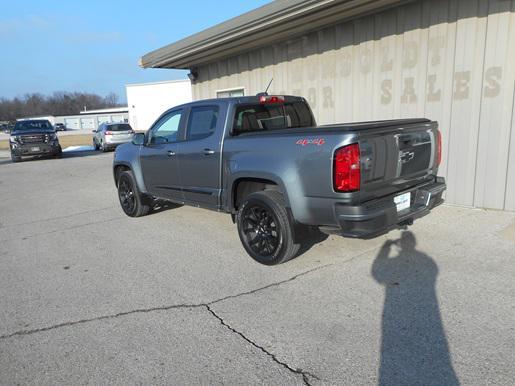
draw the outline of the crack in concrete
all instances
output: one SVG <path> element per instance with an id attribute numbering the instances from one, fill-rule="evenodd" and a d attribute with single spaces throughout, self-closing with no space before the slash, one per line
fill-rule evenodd
<path id="1" fill-rule="evenodd" d="M 77 325 L 96 321 L 112 319 L 133 314 L 142 313 L 148 313 L 158 311 L 165 311 L 184 308 L 194 308 L 207 307 L 230 299 L 234 299 L 242 296 L 251 295 L 267 289 L 279 286 L 293 281 L 299 278 L 323 269 L 333 266 L 338 265 L 338 263 L 333 263 L 320 266 L 314 268 L 300 273 L 290 278 L 248 291 L 239 293 L 235 295 L 231 295 L 208 302 L 195 304 L 180 304 L 176 305 L 162 306 L 126 311 L 114 314 L 101 316 L 73 321 L 65 322 L 51 326 L 28 330 L 21 330 L 10 334 L 0 335 L 0 340 L 11 338 L 17 336 L 31 335 L 36 333 L 48 331 L 64 327 Z M 340 264 L 346 264 L 361 256 L 380 248 L 375 247 L 357 254 Z M 87 226 L 92 224 L 83 224 Z M 112 221 L 117 219 L 106 220 Z"/>
<path id="2" fill-rule="evenodd" d="M 235 295 L 231 295 L 208 302 L 195 304 L 180 304 L 176 305 L 162 306 L 126 311 L 114 314 L 100 316 L 92 318 L 88 318 L 75 321 L 64 322 L 59 324 L 30 330 L 21 330 L 10 334 L 0 335 L 0 340 L 11 338 L 17 336 L 31 335 L 36 333 L 48 331 L 64 327 L 73 326 L 90 322 L 112 319 L 133 314 L 142 313 L 148 313 L 158 311 L 165 311 L 184 308 L 194 308 L 207 307 L 230 299 L 234 299 L 243 296 L 254 294 L 264 290 L 282 285 L 293 281 L 299 278 L 323 269 L 333 266 L 338 265 L 338 263 L 333 263 L 320 266 L 314 268 L 300 273 L 290 278 L 248 291 L 239 293 Z M 361 256 L 380 248 L 375 247 L 362 252 L 341 263 L 346 264 Z M 105 221 L 112 221 L 117 219 L 111 219 Z M 84 224 L 81 226 L 92 225 L 90 224 Z"/>
<path id="3" fill-rule="evenodd" d="M 276 363 L 293 373 L 301 376 L 305 385 L 311 386 L 309 377 L 320 380 L 320 378 L 309 372 L 299 368 L 295 369 L 286 363 L 278 359 L 277 356 L 267 350 L 243 334 L 232 327 L 210 307 L 212 305 L 227 300 L 249 295 L 274 287 L 291 282 L 301 277 L 335 264 L 327 264 L 301 273 L 282 281 L 273 283 L 263 287 L 218 299 L 207 303 L 191 304 L 183 304 L 177 305 L 156 307 L 144 309 L 139 309 L 117 313 L 118 314 L 107 315 L 67 322 L 31 330 L 22 330 L 9 334 L 0 336 L 0 341 L 18 336 L 24 336 L 53 330 L 65 327 L 70 327 L 96 321 L 107 320 L 140 313 L 149 313 L 159 311 L 167 311 L 175 309 L 185 309 L 204 308 L 213 316 L 225 327 L 232 332 L 238 335 L 251 345 L 264 353 Z"/>
<path id="4" fill-rule="evenodd" d="M 286 363 L 278 359 L 277 356 L 268 351 L 264 347 L 259 345 L 246 336 L 241 332 L 233 328 L 208 305 L 206 305 L 207 310 L 216 318 L 219 320 L 222 325 L 232 332 L 238 335 L 250 344 L 264 353 L 272 359 L 273 361 L 282 366 L 291 372 L 302 376 L 303 382 L 308 386 L 312 386 L 308 378 L 311 377 L 320 380 L 318 377 L 304 370 L 299 368 L 295 369 Z"/>
<path id="5" fill-rule="evenodd" d="M 175 309 L 183 309 L 204 308 L 216 318 L 220 321 L 220 323 L 234 333 L 238 335 L 253 346 L 257 348 L 273 359 L 277 363 L 294 373 L 302 376 L 303 381 L 307 386 L 311 386 L 309 377 L 319 380 L 322 380 L 315 375 L 302 369 L 294 369 L 286 363 L 281 361 L 273 354 L 247 337 L 242 333 L 238 331 L 225 322 L 219 315 L 215 313 L 211 307 L 213 305 L 227 300 L 257 293 L 261 291 L 288 283 L 314 272 L 339 264 L 336 263 L 319 266 L 314 268 L 300 273 L 287 279 L 277 282 L 252 290 L 240 293 L 235 295 L 231 295 L 205 303 L 191 304 L 184 304 L 138 309 L 113 314 L 67 322 L 31 330 L 21 330 L 10 334 L 0 335 L 0 340 L 3 340 L 19 336 L 25 336 L 57 329 L 65 327 L 69 327 L 96 321 L 107 320 L 140 313 L 149 313 L 159 311 L 167 311 Z M 346 264 L 354 260 L 359 257 L 379 248 L 375 247 L 362 252 L 341 263 Z M 110 221 L 116 220 L 112 218 Z"/>
<path id="6" fill-rule="evenodd" d="M 205 307 L 205 304 L 181 304 L 179 305 L 165 306 L 143 309 L 139 309 L 117 313 L 117 314 L 106 315 L 92 318 L 88 318 L 74 321 L 66 322 L 46 327 L 29 330 L 21 330 L 13 333 L 0 336 L 0 340 L 8 339 L 13 337 L 20 336 L 32 335 L 37 333 L 49 331 L 65 327 L 68 327 L 83 324 L 96 321 L 107 320 L 139 313 L 147 313 L 159 311 L 166 311 L 174 309 L 187 309 Z"/>
<path id="7" fill-rule="evenodd" d="M 279 286 L 295 280 L 301 277 L 317 271 L 335 265 L 333 264 L 328 264 L 326 265 L 320 266 L 307 271 L 305 271 L 285 280 L 269 284 L 269 285 L 252 290 L 240 293 L 235 295 L 231 295 L 212 301 L 207 303 L 208 305 L 212 305 L 223 301 L 240 297 L 253 294 L 270 288 Z"/>
<path id="8" fill-rule="evenodd" d="M 184 304 L 164 306 L 155 307 L 143 309 L 139 309 L 122 312 L 116 314 L 106 315 L 74 321 L 65 322 L 51 326 L 28 330 L 21 330 L 10 334 L 0 335 L 0 340 L 11 338 L 17 336 L 31 335 L 36 333 L 48 331 L 64 327 L 72 326 L 97 321 L 111 319 L 138 313 L 148 313 L 158 311 L 166 311 L 174 309 L 187 308 L 195 308 L 206 307 L 229 299 L 233 299 L 242 296 L 253 294 L 263 290 L 290 282 L 308 274 L 322 269 L 331 266 L 332 264 L 314 268 L 296 275 L 288 279 L 270 284 L 250 291 L 228 296 L 205 303 L 191 304 Z"/>

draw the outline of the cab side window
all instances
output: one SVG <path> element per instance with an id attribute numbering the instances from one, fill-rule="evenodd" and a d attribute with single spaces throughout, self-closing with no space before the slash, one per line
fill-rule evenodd
<path id="1" fill-rule="evenodd" d="M 215 132 L 218 120 L 219 111 L 218 106 L 201 106 L 192 108 L 189 116 L 187 128 L 187 140 L 196 140 L 208 137 Z"/>
<path id="2" fill-rule="evenodd" d="M 182 117 L 182 110 L 176 110 L 165 116 L 159 121 L 151 131 L 150 142 L 152 144 L 157 144 L 170 143 L 177 142 L 179 133 L 181 119 Z"/>

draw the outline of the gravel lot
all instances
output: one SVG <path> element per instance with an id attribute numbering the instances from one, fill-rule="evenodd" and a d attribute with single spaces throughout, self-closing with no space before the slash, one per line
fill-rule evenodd
<path id="1" fill-rule="evenodd" d="M 186 207 L 168 210 L 138 219 L 127 218 L 119 207 L 110 169 L 112 154 L 82 153 L 67 155 L 61 160 L 38 160 L 15 164 L 0 159 L 0 384 L 138 384 L 410 384 L 514 384 L 515 375 L 515 213 L 441 207 L 419 221 L 407 232 L 393 232 L 381 238 L 366 241 L 329 237 L 286 265 L 269 268 L 254 263 L 244 252 L 228 215 Z"/>

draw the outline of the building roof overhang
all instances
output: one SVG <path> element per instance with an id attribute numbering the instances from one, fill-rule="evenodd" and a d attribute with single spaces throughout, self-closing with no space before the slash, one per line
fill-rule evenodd
<path id="1" fill-rule="evenodd" d="M 309 31 L 325 27 L 343 20 L 350 19 L 413 0 L 277 0 L 181 40 L 146 54 L 140 60 L 140 66 L 144 68 L 166 68 L 189 69 L 281 41 L 293 38 Z"/>

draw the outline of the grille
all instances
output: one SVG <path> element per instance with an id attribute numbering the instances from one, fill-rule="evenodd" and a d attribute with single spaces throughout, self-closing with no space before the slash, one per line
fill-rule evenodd
<path id="1" fill-rule="evenodd" d="M 48 142 L 48 138 L 47 134 L 36 134 L 32 135 L 25 135 L 20 137 L 20 142 L 23 144 L 41 143 L 45 143 Z"/>

